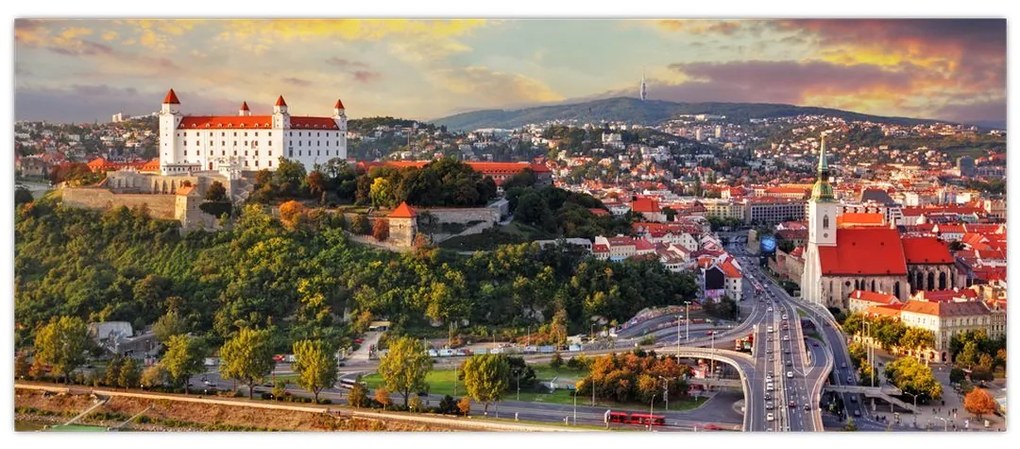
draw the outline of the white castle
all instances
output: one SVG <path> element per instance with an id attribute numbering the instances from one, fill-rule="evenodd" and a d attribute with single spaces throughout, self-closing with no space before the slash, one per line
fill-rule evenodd
<path id="1" fill-rule="evenodd" d="M 282 95 L 276 100 L 272 115 L 252 116 L 246 101 L 242 104 L 237 116 L 201 116 L 183 115 L 180 110 L 180 100 L 171 88 L 164 98 L 160 112 L 159 149 L 160 172 L 164 175 L 189 174 L 196 171 L 257 171 L 262 169 L 275 170 L 279 156 L 302 163 L 309 172 L 315 166 L 335 158 L 347 159 L 347 119 L 344 106 L 340 99 L 335 102 L 332 117 L 291 116 Z"/>

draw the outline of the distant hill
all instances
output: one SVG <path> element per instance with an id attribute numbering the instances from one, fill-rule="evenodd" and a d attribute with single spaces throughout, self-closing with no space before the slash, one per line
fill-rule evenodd
<path id="1" fill-rule="evenodd" d="M 936 120 L 895 117 L 882 117 L 835 109 L 816 107 L 805 107 L 782 104 L 756 103 L 683 103 L 654 100 L 641 101 L 635 98 L 618 97 L 575 103 L 532 107 L 512 110 L 483 110 L 461 113 L 431 121 L 438 126 L 444 125 L 453 130 L 470 130 L 482 128 L 514 128 L 530 123 L 539 123 L 552 120 L 625 121 L 647 125 L 655 125 L 683 114 L 701 114 L 724 115 L 730 120 L 745 121 L 752 118 L 774 118 L 807 114 L 839 117 L 849 120 L 867 120 L 891 124 L 910 125 L 932 123 Z"/>

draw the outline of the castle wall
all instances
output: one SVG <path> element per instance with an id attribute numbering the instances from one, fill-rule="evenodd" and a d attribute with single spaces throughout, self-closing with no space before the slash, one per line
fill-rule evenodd
<path id="1" fill-rule="evenodd" d="M 162 219 L 177 219 L 175 215 L 176 201 L 175 195 L 139 194 L 116 194 L 106 189 L 100 188 L 89 188 L 63 188 L 62 193 L 62 200 L 63 204 L 73 207 L 103 210 L 123 206 L 130 208 L 146 206 L 151 217 Z"/>

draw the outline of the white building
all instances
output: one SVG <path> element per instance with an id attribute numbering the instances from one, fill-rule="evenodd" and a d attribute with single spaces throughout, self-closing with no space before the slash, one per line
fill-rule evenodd
<path id="1" fill-rule="evenodd" d="M 236 116 L 199 116 L 183 115 L 180 110 L 180 101 L 171 88 L 163 101 L 159 116 L 160 122 L 160 168 L 163 175 L 186 174 L 192 171 L 216 170 L 235 163 L 242 171 L 275 170 L 280 156 L 302 163 L 307 171 L 311 171 L 316 163 L 324 163 L 335 158 L 346 159 L 347 116 L 341 100 L 336 100 L 331 117 L 291 116 L 282 95 L 277 99 L 272 115 L 253 116 L 245 101 Z"/>

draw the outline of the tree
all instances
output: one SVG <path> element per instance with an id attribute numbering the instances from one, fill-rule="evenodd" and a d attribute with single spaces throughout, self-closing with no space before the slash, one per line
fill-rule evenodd
<path id="1" fill-rule="evenodd" d="M 911 394 L 924 395 L 933 399 L 939 399 L 942 394 L 942 389 L 941 385 L 932 373 L 931 367 L 920 362 L 914 358 L 901 358 L 886 364 L 886 377 L 895 385 L 902 390 Z"/>
<path id="2" fill-rule="evenodd" d="M 983 388 L 974 388 L 971 392 L 966 395 L 964 399 L 964 408 L 969 412 L 975 415 L 980 419 L 983 415 L 992 414 L 997 410 L 997 404 L 993 397 Z"/>
<path id="3" fill-rule="evenodd" d="M 367 215 L 363 214 L 355 214 L 350 223 L 350 232 L 357 235 L 365 235 L 369 233 L 371 229 Z"/>
<path id="4" fill-rule="evenodd" d="M 416 395 L 411 397 L 408 405 L 408 409 L 413 412 L 419 412 L 423 409 L 423 404 L 419 396 Z"/>
<path id="5" fill-rule="evenodd" d="M 223 201 L 226 197 L 226 190 L 223 184 L 219 181 L 213 181 L 210 185 L 206 192 L 205 199 L 208 201 L 219 202 Z"/>
<path id="6" fill-rule="evenodd" d="M 859 430 L 855 422 L 852 417 L 847 417 L 847 422 L 842 430 L 846 431 L 855 431 Z"/>
<path id="7" fill-rule="evenodd" d="M 298 375 L 297 383 L 303 388 L 312 392 L 316 403 L 320 392 L 325 388 L 332 386 L 337 381 L 337 363 L 334 356 L 334 349 L 329 347 L 321 340 L 301 340 L 294 343 L 293 350 L 296 359 L 292 367 Z"/>
<path id="8" fill-rule="evenodd" d="M 301 218 L 305 212 L 305 207 L 297 201 L 292 200 L 281 204 L 279 208 L 280 220 L 285 227 L 291 230 L 296 229 Z"/>
<path id="9" fill-rule="evenodd" d="M 367 393 L 364 385 L 358 382 L 352 388 L 348 396 L 348 404 L 357 408 L 367 407 L 368 400 Z"/>
<path id="10" fill-rule="evenodd" d="M 980 356 L 980 351 L 977 342 L 972 340 L 965 343 L 961 352 L 956 356 L 955 361 L 958 365 L 964 366 L 971 368 L 978 363 Z"/>
<path id="11" fill-rule="evenodd" d="M 121 365 L 118 380 L 118 386 L 125 388 L 131 388 L 137 386 L 139 383 L 140 377 L 139 364 L 132 358 L 128 356 Z"/>
<path id="12" fill-rule="evenodd" d="M 378 218 L 374 220 L 372 228 L 372 234 L 375 239 L 380 242 L 387 240 L 389 236 L 389 225 L 388 220 L 382 218 Z"/>
<path id="13" fill-rule="evenodd" d="M 394 198 L 391 185 L 388 179 L 384 177 L 376 177 L 372 182 L 370 189 L 370 195 L 373 207 L 379 208 L 392 206 L 395 201 Z"/>
<path id="14" fill-rule="evenodd" d="M 955 384 L 959 384 L 963 382 L 966 378 L 966 374 L 964 370 L 957 367 L 953 367 L 950 371 L 949 377 L 950 383 Z"/>
<path id="15" fill-rule="evenodd" d="M 172 336 L 187 333 L 187 328 L 186 323 L 175 307 L 159 318 L 153 326 L 153 331 L 158 341 L 164 344 L 166 344 Z"/>
<path id="16" fill-rule="evenodd" d="M 321 197 L 326 190 L 327 186 L 327 182 L 323 174 L 320 171 L 314 170 L 306 176 L 306 183 L 308 186 L 310 195 L 313 197 Z"/>
<path id="17" fill-rule="evenodd" d="M 155 364 L 142 371 L 140 381 L 141 386 L 144 388 L 148 388 L 159 387 L 165 385 L 167 380 L 167 373 L 164 367 L 159 364 Z"/>
<path id="18" fill-rule="evenodd" d="M 165 368 L 172 382 L 177 385 L 184 384 L 185 394 L 188 394 L 188 381 L 191 376 L 202 372 L 205 353 L 204 343 L 200 339 L 184 334 L 171 336 L 166 345 L 167 349 L 160 363 Z"/>
<path id="19" fill-rule="evenodd" d="M 274 400 L 281 401 L 286 395 L 286 390 L 287 382 L 281 379 L 275 381 L 272 390 L 272 395 Z M 316 394 L 315 403 L 318 403 L 317 395 Z"/>
<path id="20" fill-rule="evenodd" d="M 86 351 L 90 348 L 91 343 L 85 323 L 78 317 L 61 316 L 60 318 L 55 317 L 37 332 L 35 340 L 35 360 L 44 365 L 50 365 L 52 374 L 63 377 L 66 384 L 70 382 L 70 373 L 83 364 L 86 359 Z"/>
<path id="21" fill-rule="evenodd" d="M 550 327 L 550 337 L 555 345 L 561 345 L 566 342 L 567 334 L 567 317 L 566 310 L 560 309 L 554 313 Z"/>
<path id="22" fill-rule="evenodd" d="M 555 369 L 559 369 L 563 364 L 563 358 L 559 352 L 555 352 L 550 361 L 549 367 Z"/>
<path id="23" fill-rule="evenodd" d="M 20 186 L 15 189 L 14 201 L 16 207 L 22 204 L 31 202 L 33 201 L 33 197 L 30 191 L 26 187 Z"/>
<path id="24" fill-rule="evenodd" d="M 484 404 L 484 411 L 486 415 L 489 404 L 500 400 L 509 386 L 510 368 L 505 356 L 501 354 L 485 354 L 471 356 L 464 364 L 463 370 L 465 387 L 469 395 L 475 400 Z"/>
<path id="25" fill-rule="evenodd" d="M 404 399 L 404 405 L 407 406 L 410 393 L 424 390 L 426 388 L 425 377 L 432 368 L 432 360 L 428 355 L 426 349 L 420 340 L 409 337 L 401 337 L 390 343 L 388 353 L 380 360 L 378 371 L 388 389 L 400 393 Z"/>
<path id="26" fill-rule="evenodd" d="M 111 387 L 116 387 L 118 383 L 122 360 L 119 355 L 115 355 L 109 362 L 104 372 L 103 381 L 104 384 Z"/>
<path id="27" fill-rule="evenodd" d="M 383 388 L 378 388 L 375 392 L 374 397 L 375 401 L 379 403 L 384 410 L 392 404 L 390 393 L 387 389 Z"/>
<path id="28" fill-rule="evenodd" d="M 238 380 L 249 387 L 249 398 L 253 398 L 254 385 L 270 373 L 274 365 L 270 331 L 266 329 L 257 330 L 245 327 L 240 330 L 234 338 L 226 341 L 220 350 L 221 361 L 220 370 L 221 375 L 225 378 Z"/>
<path id="29" fill-rule="evenodd" d="M 457 409 L 462 415 L 466 416 L 470 413 L 471 407 L 471 403 L 469 397 L 462 397 L 457 403 Z"/>
<path id="30" fill-rule="evenodd" d="M 31 364 L 28 362 L 26 353 L 20 350 L 16 355 L 15 359 L 14 370 L 16 379 L 23 379 L 29 375 Z"/>

